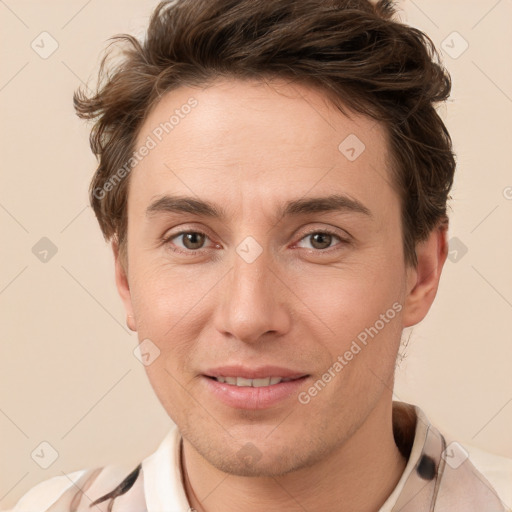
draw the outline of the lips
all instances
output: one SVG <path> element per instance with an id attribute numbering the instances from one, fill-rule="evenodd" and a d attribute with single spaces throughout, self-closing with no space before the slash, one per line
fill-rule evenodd
<path id="1" fill-rule="evenodd" d="M 281 382 L 287 382 L 294 379 L 279 377 L 273 377 L 259 378 L 251 379 L 243 377 L 225 376 L 220 376 L 216 377 L 211 377 L 219 382 L 237 386 L 242 387 L 262 387 L 279 384 Z"/>
<path id="2" fill-rule="evenodd" d="M 307 375 L 307 373 L 293 370 L 288 368 L 268 365 L 256 368 L 251 368 L 240 365 L 228 365 L 230 366 L 215 367 L 204 372 L 205 375 L 209 377 L 231 377 L 249 379 L 260 379 L 276 377 L 283 379 L 296 379 Z"/>
<path id="3" fill-rule="evenodd" d="M 268 366 L 256 368 L 251 368 L 240 366 L 225 366 L 211 369 L 204 373 L 202 380 L 209 395 L 234 409 L 245 409 L 260 410 L 275 406 L 299 392 L 309 375 L 288 368 L 273 366 Z"/>

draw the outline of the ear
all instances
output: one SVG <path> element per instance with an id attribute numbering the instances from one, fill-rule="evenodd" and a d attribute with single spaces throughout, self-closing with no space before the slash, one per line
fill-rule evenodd
<path id="1" fill-rule="evenodd" d="M 425 318 L 433 302 L 436 295 L 442 270 L 448 254 L 448 243 L 447 238 L 448 226 L 448 222 L 444 221 L 434 229 L 426 240 L 416 245 L 417 263 L 416 267 L 409 267 L 407 270 L 407 297 L 406 295 L 403 317 L 403 328 L 415 325 Z"/>
<path id="2" fill-rule="evenodd" d="M 112 241 L 112 249 L 114 254 L 115 266 L 115 279 L 118 292 L 123 302 L 127 317 L 127 325 L 130 330 L 135 331 L 137 330 L 136 325 L 135 318 L 132 305 L 130 288 L 127 273 L 127 266 L 125 260 L 120 252 L 117 241 Z"/>

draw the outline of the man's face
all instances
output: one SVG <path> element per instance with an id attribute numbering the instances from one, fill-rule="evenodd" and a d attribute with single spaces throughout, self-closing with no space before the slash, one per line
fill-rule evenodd
<path id="1" fill-rule="evenodd" d="M 143 124 L 136 147 L 149 146 L 149 152 L 131 173 L 128 204 L 127 286 L 120 289 L 128 312 L 134 317 L 140 341 L 158 347 L 160 354 L 147 368 L 148 377 L 166 411 L 195 450 L 217 468 L 234 474 L 259 475 L 279 474 L 310 465 L 341 446 L 363 425 L 388 417 L 394 368 L 403 325 L 402 308 L 409 284 L 403 256 L 399 198 L 390 184 L 390 171 L 387 167 L 388 144 L 383 126 L 356 113 L 351 120 L 332 107 L 317 90 L 277 83 L 272 86 L 255 82 L 221 81 L 206 89 L 182 88 L 165 95 Z M 211 203 L 222 216 L 180 211 L 169 198 L 178 196 Z M 331 196 L 347 198 L 334 209 L 296 207 L 281 215 L 294 202 Z M 256 386 L 240 387 L 213 379 L 217 377 L 259 377 Z M 294 381 L 269 384 L 268 377 L 302 377 Z M 239 378 L 238 384 L 251 383 Z"/>

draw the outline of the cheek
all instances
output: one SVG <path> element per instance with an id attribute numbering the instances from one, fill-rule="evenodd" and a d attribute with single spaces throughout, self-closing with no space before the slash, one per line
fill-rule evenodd
<path id="1" fill-rule="evenodd" d="M 133 307 L 141 322 L 153 321 L 155 326 L 164 322 L 171 325 L 189 314 L 220 278 L 218 272 L 212 273 L 211 269 L 194 265 L 184 265 L 178 266 L 169 264 L 165 259 L 158 259 L 146 261 L 141 259 L 140 261 L 135 261 L 132 267 L 132 281 L 130 285 Z"/>
<path id="2" fill-rule="evenodd" d="M 162 356 L 158 360 L 155 369 L 164 363 L 167 369 L 171 372 L 184 365 L 191 359 L 201 332 L 211 316 L 212 311 L 206 296 L 214 292 L 215 286 L 225 273 L 192 265 L 184 265 L 179 268 L 162 261 L 141 261 L 133 261 L 132 272 L 131 292 L 133 308 L 137 324 L 138 336 L 140 341 L 148 339 L 158 347 Z"/>
<path id="3" fill-rule="evenodd" d="M 377 395 L 392 374 L 401 336 L 401 312 L 403 305 L 403 278 L 400 274 L 400 265 L 392 265 L 393 253 L 383 256 L 376 251 L 368 259 L 349 266 L 328 269 L 312 274 L 304 273 L 294 281 L 299 287 L 297 293 L 308 307 L 301 321 L 307 323 L 307 327 L 328 354 L 331 366 L 336 360 L 340 364 L 334 370 L 336 377 L 329 393 L 333 393 L 332 400 L 338 400 L 341 395 L 349 402 L 356 397 Z"/>
<path id="4" fill-rule="evenodd" d="M 403 300 L 404 277 L 399 274 L 400 266 L 391 264 L 393 257 L 384 257 L 375 254 L 362 261 L 334 267 L 311 269 L 290 277 L 294 292 L 301 300 L 307 316 L 316 319 L 316 323 L 327 330 L 327 335 L 331 337 L 340 337 L 345 340 L 354 336 L 362 329 L 372 324 L 395 303 Z"/>

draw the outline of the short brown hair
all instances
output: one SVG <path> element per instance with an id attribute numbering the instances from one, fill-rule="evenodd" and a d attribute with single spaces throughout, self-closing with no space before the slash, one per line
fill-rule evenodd
<path id="1" fill-rule="evenodd" d="M 159 3 L 152 15 L 144 42 L 128 34 L 113 36 L 111 44 L 120 43 L 121 60 L 108 68 L 110 51 L 106 53 L 101 62 L 96 91 L 89 96 L 82 90 L 75 91 L 74 104 L 78 117 L 95 120 L 90 136 L 91 149 L 98 156 L 99 164 L 90 186 L 90 200 L 105 238 L 117 240 L 122 252 L 126 242 L 129 175 L 113 185 L 112 179 L 131 157 L 141 125 L 162 94 L 182 86 L 204 85 L 218 78 L 255 79 L 283 78 L 319 87 L 340 111 L 346 114 L 343 105 L 383 123 L 389 136 L 392 182 L 400 197 L 405 264 L 416 266 L 417 262 L 415 247 L 440 223 L 448 224 L 446 209 L 456 164 L 450 136 L 434 105 L 449 98 L 451 81 L 430 38 L 419 30 L 394 20 L 396 11 L 392 1 L 344 0 L 172 0 Z"/>

